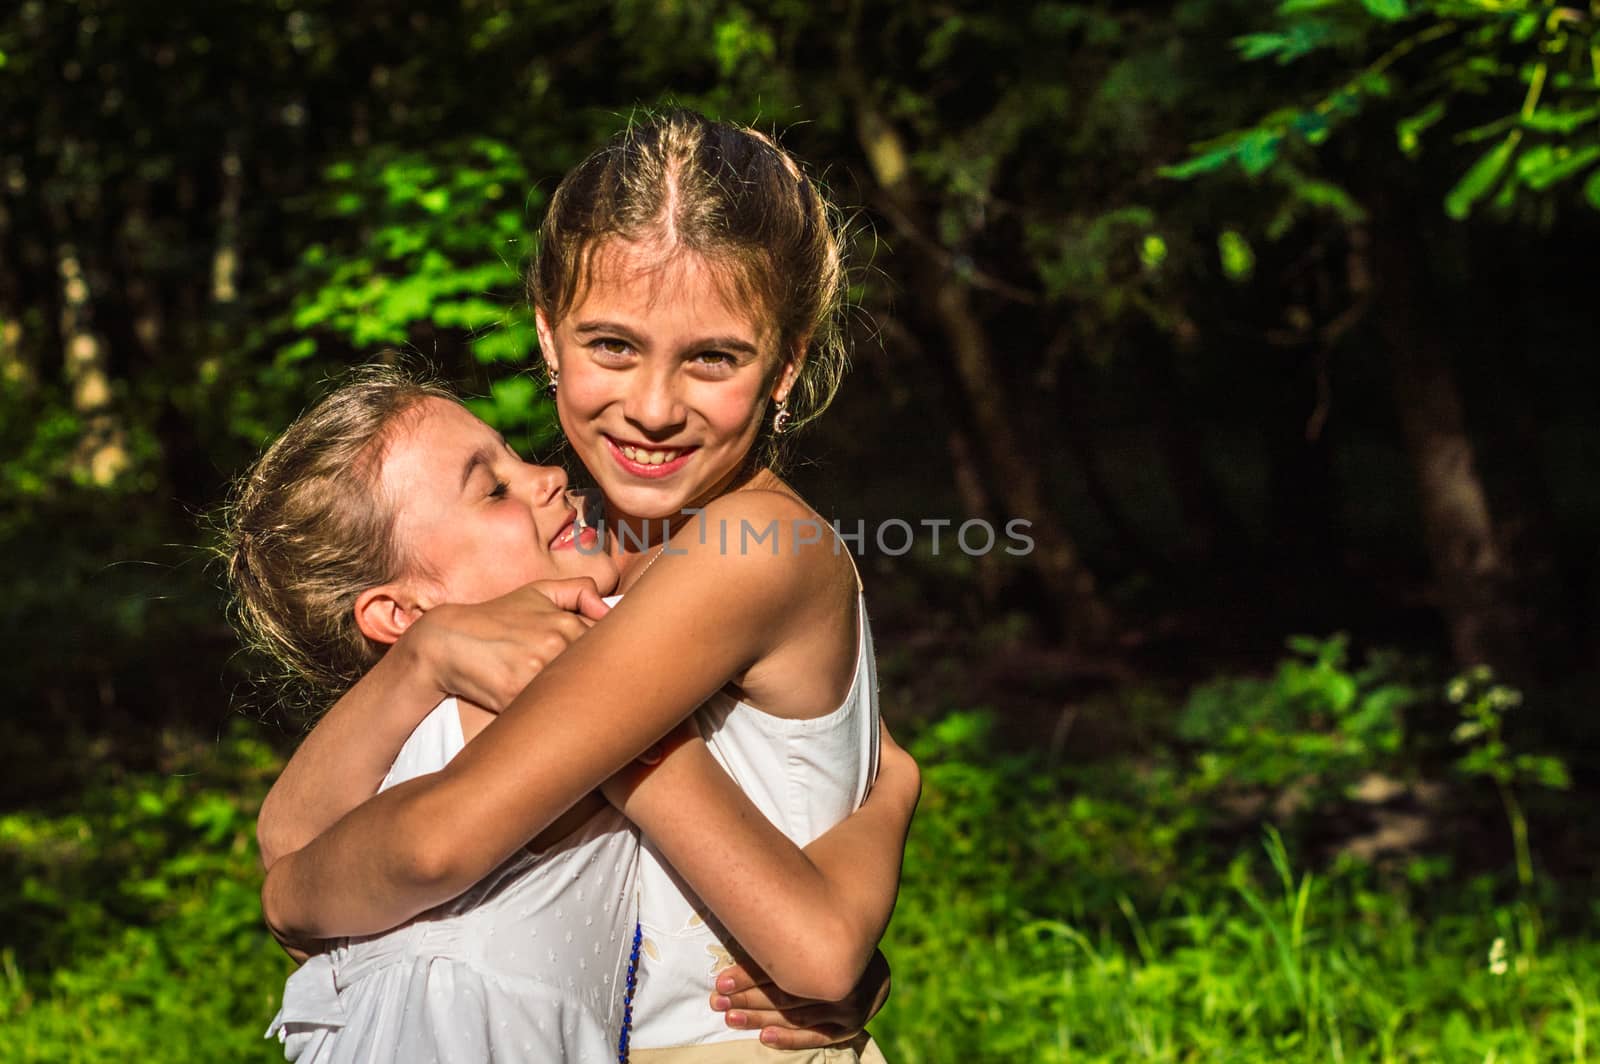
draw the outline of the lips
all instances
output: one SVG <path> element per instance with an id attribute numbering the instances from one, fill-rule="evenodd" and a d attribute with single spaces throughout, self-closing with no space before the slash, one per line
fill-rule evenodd
<path id="1" fill-rule="evenodd" d="M 586 552 L 595 549 L 598 543 L 598 537 L 595 529 L 578 525 L 575 510 L 549 543 L 548 549 L 552 551 L 570 550 L 581 546 Z"/>
<path id="2" fill-rule="evenodd" d="M 634 476 L 646 479 L 659 479 L 671 475 L 683 467 L 698 448 L 665 448 L 619 441 L 609 436 L 604 436 L 608 449 L 617 465 L 626 472 Z"/>

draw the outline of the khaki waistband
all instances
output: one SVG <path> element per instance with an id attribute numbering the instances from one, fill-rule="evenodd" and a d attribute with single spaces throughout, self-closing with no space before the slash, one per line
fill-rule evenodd
<path id="1" fill-rule="evenodd" d="M 725 1042 L 665 1048 L 634 1048 L 629 1051 L 630 1064 L 760 1064 L 764 1062 L 787 1064 L 886 1064 L 885 1058 L 875 1042 L 867 1034 L 863 1033 L 849 1042 L 817 1049 L 795 1050 L 780 1050 L 764 1045 L 755 1038 L 744 1038 Z"/>

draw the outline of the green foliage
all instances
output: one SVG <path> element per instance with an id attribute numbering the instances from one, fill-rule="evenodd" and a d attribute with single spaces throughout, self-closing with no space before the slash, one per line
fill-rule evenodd
<path id="1" fill-rule="evenodd" d="M 1594 12 L 1551 4 L 1496 3 L 1485 0 L 1286 0 L 1278 5 L 1271 29 L 1239 36 L 1234 46 L 1246 62 L 1270 58 L 1282 66 L 1318 64 L 1306 101 L 1273 111 L 1249 126 L 1196 147 L 1188 160 L 1163 170 L 1168 177 L 1189 179 L 1235 166 L 1249 177 L 1259 177 L 1281 158 L 1297 157 L 1327 140 L 1332 131 L 1371 111 L 1392 120 L 1401 155 L 1414 159 L 1422 152 L 1425 138 L 1447 145 L 1492 141 L 1457 177 L 1442 200 L 1447 215 L 1463 220 L 1486 202 L 1503 211 L 1526 199 L 1554 194 L 1595 168 L 1600 152 L 1593 142 L 1600 129 L 1600 20 Z M 1586 197 L 1599 208 L 1600 180 L 1590 176 Z"/>
<path id="2" fill-rule="evenodd" d="M 1570 776 L 1564 760 L 1552 755 L 1513 751 L 1506 739 L 1504 724 L 1506 714 L 1521 704 L 1521 692 L 1495 682 L 1492 670 L 1480 665 L 1451 681 L 1446 692 L 1448 700 L 1457 706 L 1462 720 L 1451 737 L 1466 750 L 1456 764 L 1457 771 L 1470 778 L 1486 778 L 1492 780 L 1499 794 L 1512 835 L 1519 884 L 1525 892 L 1534 886 L 1533 860 L 1527 820 L 1517 791 L 1532 786 L 1561 790 L 1570 786 Z"/>
<path id="3" fill-rule="evenodd" d="M 1331 780 L 1348 774 L 1347 753 L 1359 747 L 1378 763 L 1393 753 L 1397 715 L 1420 696 L 1396 658 L 1378 653 L 1353 666 L 1344 638 L 1295 640 L 1273 677 L 1220 679 L 1193 692 L 1179 718 L 1192 749 L 1180 755 L 1140 750 L 1081 765 L 1049 765 L 1037 753 L 1006 753 L 990 712 L 956 713 L 928 726 L 910 743 L 924 770 L 924 794 L 907 848 L 904 883 L 885 947 L 894 969 L 895 995 L 872 1029 L 895 1061 L 1383 1061 L 1583 1059 L 1586 1034 L 1600 1018 L 1600 950 L 1588 936 L 1528 935 L 1529 902 L 1500 903 L 1494 880 L 1449 886 L 1436 871 L 1444 855 L 1414 854 L 1387 871 L 1344 858 L 1321 868 L 1268 824 L 1262 844 L 1217 835 L 1223 816 L 1206 797 L 1208 756 L 1225 758 L 1243 780 L 1293 788 L 1312 771 Z M 240 730 L 218 744 L 175 756 L 167 772 L 112 776 L 58 809 L 0 816 L 0 857 L 21 889 L 0 900 L 0 917 L 17 932 L 0 958 L 0 1060 L 108 1062 L 159 1054 L 176 1062 L 279 1058 L 277 1045 L 261 1040 L 289 965 L 260 927 L 252 817 L 278 760 Z M 1515 700 L 1477 673 L 1452 685 L 1468 742 L 1501 741 L 1500 719 Z M 1501 750 L 1487 774 L 1517 780 L 1547 771 Z"/>
<path id="4" fill-rule="evenodd" d="M 172 773 L 119 777 L 88 790 L 67 812 L 10 813 L 0 818 L 0 861 L 19 888 L 0 899 L 0 917 L 15 931 L 0 956 L 0 1060 L 49 1062 L 122 1061 L 153 1056 L 194 1061 L 282 1059 L 278 1047 L 260 1040 L 290 965 L 262 935 L 258 897 L 260 875 L 253 837 L 254 813 L 278 760 L 258 743 L 238 732 L 213 748 L 202 748 L 174 762 Z"/>
<path id="5" fill-rule="evenodd" d="M 1367 772 L 1396 770 L 1401 752 L 1406 712 L 1428 698 L 1429 691 L 1413 682 L 1414 667 L 1393 653 L 1374 652 L 1358 667 L 1349 662 L 1348 638 L 1342 634 L 1323 640 L 1301 636 L 1288 641 L 1292 656 L 1282 661 L 1272 678 L 1226 677 L 1200 686 L 1191 693 L 1177 722 L 1177 734 L 1198 748 L 1194 784 L 1202 793 L 1267 791 L 1277 794 L 1293 791 L 1315 804 L 1337 797 Z"/>
<path id="6" fill-rule="evenodd" d="M 1087 796 L 1088 783 L 1069 784 L 1034 758 L 996 755 L 983 716 L 957 715 L 929 728 L 914 745 L 924 768 L 924 798 L 910 839 L 901 896 L 885 947 L 895 969 L 896 993 L 874 1030 L 890 1059 L 901 1061 L 1385 1061 L 1582 1059 L 1586 1034 L 1600 1014 L 1600 950 L 1583 937 L 1528 949 L 1514 933 L 1518 908 L 1486 904 L 1481 895 L 1451 896 L 1429 885 L 1419 857 L 1417 885 L 1344 861 L 1320 876 L 1303 869 L 1282 836 L 1267 828 L 1264 861 L 1222 848 L 1187 864 L 1181 884 L 1141 875 L 1137 859 L 1118 866 L 1118 855 L 1148 851 L 1150 834 L 1169 831 L 1163 850 L 1190 849 L 1208 833 L 1203 820 L 1171 831 L 1166 783 L 1144 773 L 1142 810 Z M 1369 663 L 1358 680 L 1346 667 L 1342 640 L 1302 641 L 1275 681 L 1285 706 L 1347 707 L 1368 700 L 1409 699 L 1411 690 Z M 1245 687 L 1244 713 L 1266 697 Z M 1110 770 L 1128 779 L 1126 762 Z"/>
<path id="7" fill-rule="evenodd" d="M 516 152 L 501 142 L 480 138 L 417 151 L 373 149 L 329 166 L 310 208 L 337 235 L 306 248 L 287 282 L 296 294 L 278 331 L 296 337 L 279 348 L 267 374 L 280 387 L 304 388 L 302 364 L 312 364 L 327 341 L 335 341 L 335 354 L 371 358 L 392 347 L 427 351 L 441 336 L 462 335 L 474 359 L 487 366 L 517 371 L 531 364 L 537 344 L 531 308 L 521 299 L 522 273 L 532 249 L 533 220 L 543 198 Z M 496 376 L 489 397 L 475 405 L 479 413 L 527 450 L 544 445 L 557 431 L 551 406 L 527 378 Z"/>

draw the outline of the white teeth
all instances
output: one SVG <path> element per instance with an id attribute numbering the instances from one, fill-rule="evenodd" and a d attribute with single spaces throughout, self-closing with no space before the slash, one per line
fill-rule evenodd
<path id="1" fill-rule="evenodd" d="M 674 460 L 682 454 L 681 450 L 649 450 L 618 444 L 618 448 L 625 458 L 642 465 L 660 465 Z"/>

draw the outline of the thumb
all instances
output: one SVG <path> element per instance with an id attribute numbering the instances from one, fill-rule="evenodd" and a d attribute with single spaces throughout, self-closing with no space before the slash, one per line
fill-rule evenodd
<path id="1" fill-rule="evenodd" d="M 542 581 L 535 585 L 552 603 L 562 609 L 578 613 L 595 621 L 603 617 L 611 610 L 603 601 L 594 580 L 588 577 L 575 577 L 558 580 Z"/>

